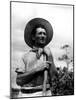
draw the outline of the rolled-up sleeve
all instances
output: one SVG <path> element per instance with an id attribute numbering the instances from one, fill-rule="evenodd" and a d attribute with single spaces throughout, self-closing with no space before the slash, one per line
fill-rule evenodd
<path id="1" fill-rule="evenodd" d="M 18 60 L 18 67 L 17 67 L 15 72 L 17 73 L 16 82 L 18 86 L 19 84 L 21 87 L 23 83 L 21 78 L 18 78 L 18 75 L 25 73 L 25 63 L 24 65 L 23 56 L 22 58 Z"/>
<path id="2" fill-rule="evenodd" d="M 25 65 L 23 61 L 23 59 L 22 57 L 19 61 L 18 67 L 16 68 L 18 72 L 25 72 Z"/>

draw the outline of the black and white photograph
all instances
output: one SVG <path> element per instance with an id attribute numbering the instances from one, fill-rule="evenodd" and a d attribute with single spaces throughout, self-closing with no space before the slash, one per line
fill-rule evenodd
<path id="1" fill-rule="evenodd" d="M 10 96 L 15 99 L 18 98 L 42 97 L 46 97 L 59 96 L 65 96 L 74 95 L 74 5 L 68 4 L 40 3 L 33 2 L 29 2 L 11 1 L 10 4 L 10 53 L 11 57 L 10 62 L 11 62 L 10 71 Z"/>

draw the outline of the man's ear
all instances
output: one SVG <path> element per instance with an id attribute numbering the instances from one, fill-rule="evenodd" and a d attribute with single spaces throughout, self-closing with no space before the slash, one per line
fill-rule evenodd
<path id="1" fill-rule="evenodd" d="M 35 35 L 32 35 L 32 40 L 35 41 Z"/>

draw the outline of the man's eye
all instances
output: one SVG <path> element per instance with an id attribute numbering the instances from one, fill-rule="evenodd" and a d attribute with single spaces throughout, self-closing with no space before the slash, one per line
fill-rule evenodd
<path id="1" fill-rule="evenodd" d="M 43 33 L 41 32 L 37 33 L 40 35 Z"/>
<path id="2" fill-rule="evenodd" d="M 46 35 L 46 33 L 44 32 L 39 32 L 39 35 L 43 34 Z"/>
<path id="3" fill-rule="evenodd" d="M 45 34 L 47 33 L 43 32 L 44 35 L 47 35 Z"/>
<path id="4" fill-rule="evenodd" d="M 35 35 L 41 35 L 43 33 L 39 32 Z"/>

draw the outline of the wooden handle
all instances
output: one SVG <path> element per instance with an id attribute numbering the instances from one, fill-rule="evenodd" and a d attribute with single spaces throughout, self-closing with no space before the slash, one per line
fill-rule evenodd
<path id="1" fill-rule="evenodd" d="M 44 77 L 43 88 L 43 96 L 46 96 L 46 89 L 47 85 L 46 87 L 47 83 L 46 85 L 47 79 L 47 70 L 45 70 L 44 73 Z"/>
<path id="2" fill-rule="evenodd" d="M 47 85 L 46 87 L 47 83 L 46 85 L 47 79 L 47 75 L 48 73 L 46 68 L 44 71 L 44 75 L 43 88 L 43 96 L 46 96 L 46 91 Z M 43 61 L 46 61 L 46 55 L 44 53 L 43 57 Z"/>

